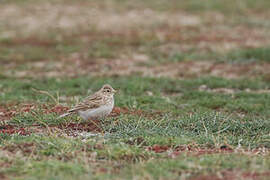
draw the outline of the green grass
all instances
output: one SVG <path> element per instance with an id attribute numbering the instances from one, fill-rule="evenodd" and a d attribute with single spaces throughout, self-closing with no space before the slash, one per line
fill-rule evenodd
<path id="1" fill-rule="evenodd" d="M 113 83 L 115 88 L 120 90 L 116 97 L 116 105 L 122 107 L 127 107 L 133 109 L 141 109 L 147 111 L 155 110 L 165 112 L 171 112 L 176 114 L 180 114 L 184 111 L 191 109 L 214 110 L 218 109 L 230 113 L 235 112 L 241 112 L 259 115 L 260 114 L 267 118 L 270 114 L 268 108 L 270 101 L 268 101 L 270 97 L 268 93 L 255 93 L 257 89 L 269 89 L 270 85 L 268 81 L 258 80 L 229 80 L 221 78 L 211 77 L 207 77 L 198 79 L 184 80 L 174 80 L 163 78 L 158 79 L 154 78 L 120 77 L 122 78 L 92 78 L 60 79 L 28 80 L 3 79 L 0 84 L 2 92 L 1 97 L 1 102 L 10 103 L 26 101 L 26 102 L 55 103 L 50 97 L 33 91 L 32 89 L 45 90 L 57 98 L 64 96 L 68 97 L 67 102 L 71 104 L 75 103 L 71 96 L 79 96 L 84 97 L 88 95 L 87 91 L 94 92 L 105 83 Z M 234 95 L 201 91 L 198 90 L 201 85 L 207 85 L 207 87 L 212 89 L 219 88 L 230 88 L 235 89 Z M 255 92 L 246 92 L 245 89 L 250 89 Z M 154 95 L 151 96 L 146 93 L 150 92 Z M 90 86 L 88 82 L 92 82 Z"/>
<path id="2" fill-rule="evenodd" d="M 235 50 L 228 52 L 224 57 L 220 58 L 225 61 L 240 63 L 244 63 L 257 62 L 255 61 L 262 62 L 269 62 L 270 60 L 270 48 L 268 47 L 262 47 L 258 48 L 254 48 Z"/>
<path id="3" fill-rule="evenodd" d="M 191 80 L 177 80 L 150 78 L 146 78 L 126 77 L 126 78 L 105 79 L 101 78 L 88 78 L 68 79 L 61 81 L 53 79 L 48 79 L 44 81 L 37 80 L 26 83 L 22 81 L 3 81 L 3 92 L 2 99 L 6 102 L 22 101 L 39 103 L 40 107 L 35 110 L 31 113 L 23 113 L 13 118 L 10 123 L 22 126 L 28 126 L 32 124 L 44 124 L 53 125 L 61 123 L 66 123 L 72 119 L 55 120 L 56 115 L 51 114 L 43 115 L 42 104 L 48 103 L 50 104 L 54 103 L 50 97 L 43 94 L 39 94 L 31 90 L 31 88 L 37 88 L 41 90 L 48 90 L 52 95 L 56 96 L 57 92 L 62 96 L 70 97 L 69 105 L 76 103 L 72 100 L 72 96 L 87 96 L 86 90 L 90 88 L 87 82 L 91 82 L 91 91 L 95 91 L 104 83 L 114 81 L 114 87 L 120 91 L 116 96 L 116 106 L 125 107 L 145 111 L 145 115 L 140 116 L 124 115 L 119 117 L 118 124 L 107 124 L 102 128 L 106 132 L 114 132 L 111 136 L 121 138 L 129 138 L 136 136 L 148 137 L 157 135 L 158 138 L 165 136 L 183 139 L 182 136 L 196 141 L 203 144 L 208 143 L 213 144 L 212 136 L 221 130 L 226 129 L 222 135 L 230 140 L 230 144 L 237 145 L 239 139 L 243 139 L 246 146 L 250 145 L 257 147 L 264 145 L 268 146 L 264 136 L 270 127 L 268 119 L 270 115 L 269 106 L 269 102 L 270 96 L 265 93 L 260 94 L 244 92 L 240 89 L 250 88 L 255 90 L 261 86 L 261 88 L 269 88 L 269 83 L 261 81 L 245 81 L 229 80 L 211 77 L 203 79 Z M 198 87 L 204 83 L 211 88 L 230 87 L 240 90 L 233 95 L 198 91 Z M 205 134 L 206 128 L 209 134 L 205 137 L 201 139 L 201 135 Z M 238 117 L 236 113 L 244 113 L 245 117 Z M 257 140 L 249 141 L 254 135 L 255 132 Z M 161 118 L 155 114 L 155 112 L 162 112 Z M 148 96 L 147 91 L 151 91 L 154 95 Z M 187 115 L 191 111 L 196 114 L 193 116 Z M 221 114 L 214 113 L 217 109 Z M 62 91 L 59 89 L 65 89 L 69 91 Z M 17 90 L 8 92 L 11 89 Z M 180 95 L 173 95 L 176 93 Z"/>
<path id="4" fill-rule="evenodd" d="M 197 175 L 201 173 L 204 174 L 215 174 L 216 171 L 219 171 L 225 167 L 227 170 L 234 169 L 243 169 L 256 170 L 255 164 L 259 166 L 264 166 L 265 170 L 269 167 L 269 159 L 265 160 L 261 157 L 252 157 L 247 162 L 245 156 L 241 155 L 204 155 L 197 157 L 187 156 L 184 154 L 176 159 L 166 161 L 162 160 L 152 160 L 144 164 L 135 165 L 135 166 L 126 170 L 129 173 L 124 173 L 126 174 L 136 176 L 142 178 L 146 176 L 151 178 L 156 179 L 161 177 L 165 179 L 169 178 L 170 179 L 179 179 L 179 177 L 187 178 L 199 176 Z M 132 176 L 125 176 L 131 179 Z M 190 173 L 190 171 L 195 173 Z M 259 170 L 264 170 L 260 169 L 256 169 Z"/>
<path id="5" fill-rule="evenodd" d="M 188 177 L 194 177 L 202 175 L 216 175 L 216 172 L 223 172 L 227 171 L 237 173 L 256 172 L 258 173 L 267 172 L 270 166 L 269 156 L 263 156 L 257 155 L 236 153 L 230 154 L 205 154 L 193 156 L 192 154 L 183 153 L 173 159 L 169 158 L 169 154 L 167 152 L 159 154 L 147 151 L 139 145 L 131 145 L 120 142 L 107 140 L 97 137 L 88 139 L 82 143 L 80 138 L 73 139 L 61 137 L 47 137 L 33 135 L 25 138 L 15 136 L 8 141 L 4 141 L 4 145 L 6 151 L 17 152 L 17 156 L 0 156 L 0 163 L 9 163 L 9 167 L 1 170 L 0 172 L 6 174 L 14 178 L 21 179 L 49 179 L 71 179 L 75 177 L 79 179 L 91 178 L 108 179 L 112 178 L 131 179 L 136 176 L 141 178 L 148 177 L 157 178 L 159 177 L 175 179 L 180 175 Z M 29 157 L 26 161 L 21 160 L 24 156 Z M 30 147 L 24 146 L 27 142 Z M 238 172 L 234 172 L 237 168 Z"/>
<path id="6" fill-rule="evenodd" d="M 263 39 L 268 37 L 268 23 L 266 19 L 270 5 L 267 0 L 240 0 L 236 2 L 232 0 L 213 1 L 209 0 L 149 0 L 143 1 L 111 0 L 65 1 L 61 0 L 39 1 L 23 0 L 1 1 L 0 9 L 6 18 L 0 24 L 0 179 L 52 179 L 212 179 L 216 178 L 225 179 L 268 179 L 270 164 L 270 108 L 270 78 L 268 71 L 259 71 L 270 62 L 269 45 Z M 71 107 L 84 97 L 96 91 L 105 83 L 111 84 L 118 92 L 115 96 L 115 106 L 127 112 L 95 122 L 82 123 L 76 115 L 56 120 L 59 114 L 50 111 L 56 104 Z M 236 69 L 238 65 L 250 66 L 256 65 L 256 69 L 247 76 L 239 70 L 239 75 L 231 79 L 225 78 L 231 76 L 211 76 L 215 66 L 206 69 L 202 74 L 196 68 L 201 63 L 187 61 L 202 61 L 206 64 L 220 63 L 218 68 L 234 63 Z M 187 76 L 155 77 L 162 65 L 175 66 L 173 70 L 183 65 Z M 79 23 L 78 27 L 66 28 L 60 27 L 56 24 L 42 24 L 42 28 L 34 25 L 35 17 L 44 17 L 44 22 L 56 23 L 61 18 L 65 22 L 84 19 L 85 23 Z M 122 70 L 135 70 L 141 67 L 146 71 L 155 72 L 151 78 L 135 74 L 121 75 Z M 90 12 L 98 11 L 97 15 L 103 17 L 106 27 L 99 27 L 103 22 L 91 25 L 87 7 Z M 10 12 L 16 7 L 21 16 L 30 18 L 14 19 L 23 25 L 14 23 Z M 247 48 L 246 38 L 250 43 L 249 37 L 253 40 L 257 48 Z M 37 29 L 28 31 L 24 24 L 28 23 Z M 25 104 L 33 104 L 32 109 L 28 112 Z M 94 126 L 99 126 L 95 132 L 88 130 Z M 69 18 L 70 13 L 77 14 L 75 19 Z M 40 93 L 35 90 L 47 91 L 49 95 Z M 112 23 L 113 27 L 107 26 L 107 20 Z M 225 92 L 218 92 L 222 87 Z M 123 15 L 129 17 L 121 19 Z"/>
<path id="7" fill-rule="evenodd" d="M 90 177 L 100 179 L 116 178 L 131 179 L 136 176 L 140 177 L 165 178 L 169 177 L 176 178 L 181 174 L 189 178 L 198 176 L 212 174 L 216 176 L 216 172 L 240 170 L 239 173 L 245 173 L 250 171 L 265 172 L 269 164 L 269 158 L 265 158 L 255 155 L 250 156 L 241 153 L 204 155 L 198 157 L 188 154 L 181 154 L 174 159 L 168 158 L 169 152 L 155 153 L 146 149 L 157 144 L 173 149 L 180 145 L 184 146 L 188 145 L 208 149 L 219 148 L 224 145 L 234 148 L 247 149 L 270 148 L 269 133 L 269 95 L 265 93 L 259 94 L 242 91 L 247 88 L 253 90 L 269 88 L 269 83 L 262 80 L 230 80 L 212 77 L 186 80 L 177 80 L 161 78 L 140 78 L 128 77 L 105 78 L 99 77 L 84 77 L 69 79 L 32 79 L 18 80 L 10 78 L 4 78 L 1 82 L 2 92 L 1 99 L 2 105 L 9 103 L 31 102 L 37 105 L 35 109 L 30 112 L 22 112 L 13 117 L 8 123 L 21 128 L 31 128 L 33 124 L 39 125 L 43 132 L 38 134 L 34 133 L 28 136 L 0 134 L 0 150 L 19 154 L 13 157 L 2 154 L 0 158 L 0 163 L 9 164 L 0 172 L 6 176 L 21 179 L 70 179 L 74 178 L 83 179 Z M 127 107 L 132 110 L 143 110 L 143 114 L 122 114 L 117 117 L 113 117 L 102 120 L 98 125 L 104 134 L 92 137 L 81 136 L 75 137 L 67 137 L 57 131 L 52 128 L 49 132 L 48 127 L 67 125 L 71 122 L 79 123 L 76 116 L 69 117 L 56 121 L 57 114 L 53 113 L 45 114 L 41 105 L 46 104 L 50 106 L 55 103 L 48 96 L 31 91 L 31 87 L 47 91 L 56 97 L 57 93 L 70 98 L 59 103 L 67 102 L 70 106 L 75 103 L 72 96 L 85 96 L 89 90 L 92 92 L 98 89 L 104 83 L 113 83 L 114 88 L 121 90 L 116 96 L 116 106 Z M 198 91 L 198 87 L 205 83 L 211 89 L 224 87 L 238 89 L 234 95 Z M 26 164 L 22 166 L 25 157 L 29 157 Z M 152 92 L 151 96 L 147 95 L 148 90 Z M 96 161 L 93 165 L 88 161 Z"/>
<path id="8" fill-rule="evenodd" d="M 258 117 L 250 115 L 250 117 L 239 117 L 235 115 L 226 115 L 221 113 L 217 113 L 205 111 L 194 112 L 194 115 L 181 115 L 176 116 L 165 114 L 161 117 L 148 117 L 129 115 L 123 115 L 118 118 L 110 119 L 110 122 L 103 122 L 99 125 L 103 132 L 111 133 L 109 136 L 112 141 L 115 139 L 121 140 L 122 139 L 126 140 L 127 139 L 137 137 L 141 137 L 145 139 L 145 143 L 149 145 L 157 144 L 166 144 L 173 145 L 196 142 L 196 143 L 204 145 L 206 144 L 212 147 L 218 146 L 218 144 L 224 144 L 225 142 L 236 147 L 241 139 L 243 147 L 249 147 L 256 148 L 264 146 L 265 147 L 270 147 L 269 137 L 268 133 L 270 125 L 268 119 L 263 117 Z M 23 114 L 13 118 L 9 123 L 22 127 L 26 127 L 36 124 L 43 126 L 44 124 L 49 125 L 67 124 L 71 121 L 78 122 L 72 118 L 59 121 L 55 119 L 57 115 L 45 115 L 41 113 L 33 115 L 28 113 L 27 114 Z M 219 140 L 219 143 L 214 142 Z M 113 123 L 117 121 L 117 124 Z M 160 137 L 164 137 L 161 140 Z"/>
<path id="9" fill-rule="evenodd" d="M 23 101 L 45 103 L 53 103 L 52 99 L 48 96 L 36 92 L 31 89 L 45 90 L 54 96 L 65 96 L 69 97 L 69 103 L 72 103 L 72 96 L 87 96 L 87 91 L 94 92 L 105 83 L 113 83 L 115 88 L 120 90 L 116 97 L 116 105 L 122 107 L 126 107 L 138 109 L 142 109 L 147 111 L 151 110 L 161 110 L 165 112 L 178 112 L 177 107 L 183 104 L 187 104 L 188 109 L 196 108 L 209 109 L 223 109 L 231 112 L 236 110 L 253 113 L 262 113 L 269 116 L 269 110 L 266 107 L 270 104 L 267 100 L 270 96 L 266 93 L 257 94 L 253 92 L 245 92 L 244 89 L 250 89 L 255 91 L 258 89 L 269 89 L 269 82 L 257 79 L 258 80 L 229 80 L 221 78 L 212 77 L 208 77 L 196 79 L 184 80 L 174 80 L 163 78 L 139 78 L 134 76 L 132 77 L 108 78 L 83 78 L 63 79 L 59 80 L 54 78 L 41 80 L 26 79 L 22 80 L 10 79 L 3 79 L 1 82 L 1 87 L 2 93 L 0 97 L 2 102 L 18 102 Z M 214 93 L 199 91 L 200 85 L 207 85 L 210 89 L 221 88 L 232 88 L 236 90 L 234 96 L 228 94 Z M 147 92 L 153 92 L 153 96 L 149 96 Z M 175 96 L 174 94 L 179 94 Z"/>

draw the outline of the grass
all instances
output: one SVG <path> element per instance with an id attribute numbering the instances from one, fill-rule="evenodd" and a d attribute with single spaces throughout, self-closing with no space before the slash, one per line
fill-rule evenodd
<path id="1" fill-rule="evenodd" d="M 113 131 L 116 137 L 123 137 L 127 138 L 135 136 L 147 137 L 153 134 L 158 136 L 179 137 L 188 135 L 188 139 L 197 139 L 197 143 L 202 140 L 203 143 L 213 143 L 211 137 L 221 129 L 226 129 L 226 133 L 233 139 L 237 135 L 237 139 L 231 140 L 230 144 L 237 145 L 239 139 L 243 139 L 242 135 L 244 130 L 247 139 L 246 146 L 251 145 L 257 147 L 264 145 L 264 138 L 263 134 L 267 134 L 269 123 L 267 119 L 270 114 L 268 109 L 269 103 L 268 104 L 269 95 L 264 93 L 260 94 L 249 93 L 240 91 L 233 96 L 229 94 L 219 94 L 199 91 L 198 88 L 204 82 L 211 82 L 212 84 L 206 83 L 210 88 L 227 87 L 232 87 L 241 89 L 259 87 L 258 84 L 265 84 L 261 86 L 267 88 L 269 83 L 255 81 L 241 84 L 236 81 L 229 81 L 220 79 L 214 83 L 216 78 L 210 78 L 197 81 L 191 80 L 178 81 L 152 78 L 147 78 L 125 77 L 127 78 L 105 79 L 86 79 L 84 78 L 60 81 L 49 79 L 45 82 L 35 81 L 31 81 L 31 85 L 20 81 L 9 81 L 2 85 L 8 89 L 19 89 L 14 92 L 5 93 L 3 100 L 13 100 L 14 102 L 16 97 L 20 97 L 23 99 L 16 99 L 16 101 L 34 102 L 42 104 L 49 103 L 55 103 L 48 96 L 31 92 L 31 88 L 44 88 L 50 83 L 50 89 L 47 89 L 53 94 L 58 92 L 63 96 L 71 97 L 79 92 L 81 96 L 88 94 L 84 91 L 89 88 L 87 82 L 92 81 L 93 92 L 103 82 L 114 82 L 116 88 L 121 87 L 119 95 L 116 96 L 116 106 L 146 111 L 144 116 L 122 116 L 118 122 L 117 126 L 114 124 L 107 125 L 102 129 L 107 132 Z M 26 126 L 41 122 L 51 125 L 57 124 L 64 121 L 55 120 L 56 115 L 50 114 L 43 116 L 42 106 L 41 106 L 31 113 L 23 113 L 13 118 L 10 123 Z M 253 132 L 262 139 L 262 144 L 255 140 L 252 144 L 248 144 L 250 136 L 254 136 Z M 206 132 L 204 125 L 208 128 L 207 132 L 210 133 L 203 141 L 200 135 L 198 139 L 195 137 Z M 244 118 L 235 116 L 235 112 L 247 114 Z M 69 89 L 69 91 L 61 92 L 58 87 Z M 162 112 L 162 117 L 156 116 L 154 112 Z M 185 115 L 191 111 L 194 111 L 195 116 Z M 213 113 L 217 109 L 223 113 L 220 114 Z M 150 96 L 145 93 L 150 91 L 154 94 Z M 178 127 L 184 131 L 177 132 Z M 172 95 L 172 93 L 179 93 L 179 95 Z M 212 123 L 213 119 L 218 124 Z M 187 104 L 183 107 L 180 107 L 182 104 Z M 74 103 L 71 98 L 70 103 Z M 152 86 L 148 86 L 149 82 Z M 252 128 L 255 127 L 256 131 Z"/>
<path id="2" fill-rule="evenodd" d="M 225 58 L 227 61 L 236 62 L 240 62 L 246 63 L 259 61 L 266 61 L 266 62 L 270 61 L 270 53 L 269 53 L 270 48 L 266 47 L 259 47 L 261 48 L 245 49 L 239 50 L 235 50 L 231 52 L 229 52 L 226 56 L 225 54 Z"/>
<path id="3" fill-rule="evenodd" d="M 60 0 L 42 1 L 23 0 L 2 1 L 0 8 L 2 17 L 0 27 L 0 179 L 233 179 L 268 179 L 270 164 L 269 150 L 270 146 L 270 97 L 269 93 L 270 85 L 268 68 L 269 62 L 268 21 L 264 18 L 268 16 L 269 3 L 263 0 L 215 1 L 178 1 L 152 0 L 132 2 L 127 0 L 85 1 L 65 1 Z M 83 123 L 76 115 L 60 119 L 56 119 L 66 108 L 71 107 L 84 97 L 96 91 L 105 83 L 111 84 L 118 92 L 115 97 L 115 109 L 111 116 L 100 120 Z M 12 13 L 15 8 L 17 14 Z"/>
<path id="4" fill-rule="evenodd" d="M 131 179 L 135 176 L 156 178 L 161 177 L 170 177 L 175 178 L 179 175 L 190 178 L 206 174 L 213 174 L 217 171 L 233 171 L 233 169 L 243 169 L 238 173 L 245 173 L 250 171 L 265 172 L 269 166 L 268 157 L 264 160 L 259 156 L 239 153 L 201 155 L 198 160 L 197 156 L 185 154 L 177 155 L 175 160 L 170 158 L 170 151 L 174 152 L 177 146 L 192 146 L 198 149 L 219 149 L 223 146 L 247 151 L 252 154 L 252 150 L 260 148 L 270 148 L 269 125 L 268 94 L 255 94 L 251 92 L 240 92 L 247 87 L 253 90 L 269 87 L 269 83 L 261 80 L 253 81 L 249 80 L 241 81 L 211 77 L 200 79 L 180 80 L 149 78 L 125 77 L 117 78 L 86 78 L 82 77 L 75 79 L 64 79 L 28 80 L 20 81 L 13 79 L 6 79 L 2 80 L 2 102 L 18 104 L 18 110 L 20 102 L 34 103 L 38 106 L 29 112 L 20 112 L 7 123 L 18 128 L 24 128 L 32 133 L 26 137 L 18 134 L 8 135 L 0 134 L 2 152 L 18 153 L 14 158 L 2 153 L 0 162 L 7 165 L 0 173 L 20 179 L 33 177 L 44 179 L 68 179 L 74 177 L 81 179 L 92 177 L 104 179 L 113 178 L 123 178 Z M 94 137 L 82 135 L 73 137 L 65 136 L 65 129 L 60 130 L 61 134 L 54 127 L 66 126 L 71 122 L 77 124 L 81 123 L 74 116 L 56 121 L 57 113 L 44 114 L 43 103 L 53 107 L 54 101 L 46 95 L 33 93 L 30 88 L 46 89 L 54 96 L 58 91 L 61 96 L 71 97 L 69 104 L 74 104 L 73 96 L 83 96 L 87 94 L 87 89 L 92 92 L 99 88 L 105 82 L 114 83 L 115 88 L 119 88 L 120 92 L 116 97 L 116 106 L 136 110 L 143 110 L 143 114 L 123 114 L 103 120 L 98 125 L 104 135 Z M 233 95 L 205 92 L 197 90 L 203 83 L 212 88 L 236 88 L 241 91 Z M 150 152 L 148 148 L 157 145 L 163 146 L 172 150 L 161 153 Z M 31 128 L 34 123 L 43 133 L 36 134 Z M 23 160 L 28 156 L 26 165 L 22 166 Z M 89 165 L 90 161 L 95 161 L 95 165 Z M 256 161 L 256 167 L 265 167 L 254 169 Z M 237 111 L 245 116 L 238 115 Z M 236 157 L 239 161 L 233 161 Z M 91 81 L 91 86 L 87 83 Z M 146 94 L 151 91 L 151 95 Z M 181 103 L 186 105 L 181 107 Z M 244 165 L 250 161 L 249 165 Z"/>
<path id="5" fill-rule="evenodd" d="M 152 160 L 147 163 L 142 165 L 138 165 L 129 170 L 128 174 L 132 174 L 135 176 L 142 178 L 146 176 L 155 179 L 160 177 L 164 178 L 177 179 L 180 177 L 185 178 L 197 177 L 196 173 L 193 175 L 189 173 L 189 170 L 192 170 L 193 172 L 209 174 L 214 174 L 215 172 L 220 170 L 220 168 L 225 166 L 229 169 L 241 169 L 245 163 L 248 164 L 243 168 L 249 169 L 249 168 L 253 170 L 256 168 L 251 166 L 249 162 L 245 162 L 245 158 L 243 156 L 235 155 L 205 155 L 197 157 L 182 155 L 176 159 L 167 161 L 161 160 Z M 261 159 L 257 157 L 251 157 L 251 161 L 256 161 L 256 164 L 264 164 L 266 168 L 269 167 L 269 162 L 265 162 Z M 226 164 L 222 164 L 221 162 L 226 162 Z"/>

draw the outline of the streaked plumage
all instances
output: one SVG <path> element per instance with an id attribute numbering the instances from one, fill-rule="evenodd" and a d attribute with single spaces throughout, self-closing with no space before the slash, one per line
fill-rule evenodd
<path id="1" fill-rule="evenodd" d="M 110 85 L 106 84 L 105 83 L 101 89 L 92 95 L 87 97 L 81 102 L 74 107 L 69 110 L 68 111 L 68 112 L 58 117 L 60 118 L 76 113 L 80 115 L 84 120 L 88 120 L 90 118 L 97 118 L 104 117 L 110 114 L 114 106 L 114 93 L 116 92 Z"/>

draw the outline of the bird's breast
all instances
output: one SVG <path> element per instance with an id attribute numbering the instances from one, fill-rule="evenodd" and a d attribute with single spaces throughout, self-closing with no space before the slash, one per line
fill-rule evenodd
<path id="1" fill-rule="evenodd" d="M 85 110 L 86 111 L 80 111 L 78 112 L 81 117 L 86 120 L 90 118 L 95 118 L 104 117 L 110 114 L 113 108 L 113 103 L 111 103 L 109 104 L 103 105 L 97 108 Z"/>

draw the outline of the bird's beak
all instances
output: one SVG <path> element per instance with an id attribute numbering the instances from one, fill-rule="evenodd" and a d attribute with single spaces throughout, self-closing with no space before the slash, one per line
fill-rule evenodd
<path id="1" fill-rule="evenodd" d="M 117 93 L 118 91 L 114 89 L 112 91 L 113 93 Z"/>

